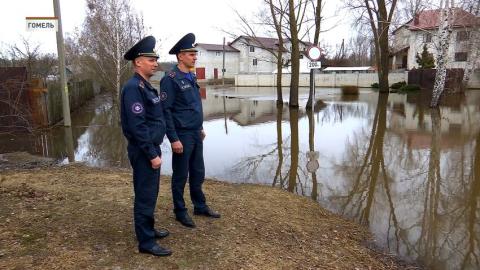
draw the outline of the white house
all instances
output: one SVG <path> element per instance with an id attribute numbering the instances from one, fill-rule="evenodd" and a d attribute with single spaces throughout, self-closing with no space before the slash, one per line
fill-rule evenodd
<path id="1" fill-rule="evenodd" d="M 223 45 L 201 43 L 197 43 L 196 48 L 198 51 L 197 55 L 196 68 L 196 74 L 199 79 L 210 79 L 221 78 L 223 63 Z M 240 51 L 228 45 L 225 45 L 225 77 L 230 79 L 233 75 L 238 74 L 239 68 L 238 62 L 239 56 Z"/>
<path id="2" fill-rule="evenodd" d="M 436 58 L 436 50 L 434 42 L 436 42 L 440 17 L 440 9 L 435 10 L 426 10 L 419 13 L 411 20 L 394 31 L 393 53 L 392 70 L 419 68 L 416 59 L 417 53 L 421 54 L 424 44 L 426 44 L 429 52 Z M 448 68 L 465 68 L 468 52 L 467 46 L 469 39 L 469 35 L 472 28 L 475 24 L 479 22 L 479 18 L 474 15 L 459 8 L 454 8 L 453 32 L 452 32 L 448 57 Z M 478 61 L 476 68 L 479 68 Z"/>
<path id="3" fill-rule="evenodd" d="M 275 54 L 279 51 L 278 39 L 274 38 L 258 37 L 254 38 L 245 36 L 240 36 L 225 46 L 225 68 L 226 70 L 225 77 L 232 77 L 236 74 L 251 74 L 266 73 L 270 74 L 277 71 L 277 62 Z M 206 79 L 221 78 L 223 55 L 223 45 L 199 43 L 197 43 L 196 47 L 198 51 L 196 67 L 197 77 Z M 307 64 L 308 59 L 304 55 L 305 51 L 313 44 L 301 41 L 300 44 L 301 57 L 300 55 L 300 72 L 308 73 Z M 289 66 L 290 60 L 290 56 L 291 44 L 290 40 L 285 40 L 284 45 L 282 49 L 284 53 L 283 58 L 283 62 Z M 285 72 L 289 73 L 289 67 L 286 67 Z"/>

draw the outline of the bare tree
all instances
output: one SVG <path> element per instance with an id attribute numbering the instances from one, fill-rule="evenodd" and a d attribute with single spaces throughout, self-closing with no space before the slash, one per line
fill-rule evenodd
<path id="1" fill-rule="evenodd" d="M 267 0 L 270 8 L 270 13 L 275 30 L 278 40 L 278 49 L 276 53 L 277 65 L 277 106 L 283 105 L 282 86 L 282 79 L 283 57 L 283 53 L 284 47 L 283 42 L 283 36 L 282 32 L 285 13 L 284 7 L 286 6 L 283 0 L 278 0 L 278 7 L 274 5 L 272 0 Z"/>
<path id="2" fill-rule="evenodd" d="M 98 79 L 106 89 L 112 92 L 114 104 L 119 104 L 119 97 L 121 85 L 126 81 L 131 73 L 128 62 L 123 59 L 123 54 L 140 39 L 145 35 L 145 28 L 143 22 L 143 17 L 135 12 L 132 8 L 128 0 L 108 0 L 104 1 L 96 0 L 88 0 L 87 5 L 88 9 L 86 18 L 78 40 L 80 52 L 83 57 L 83 67 L 88 70 L 92 74 L 96 74 Z"/>
<path id="3" fill-rule="evenodd" d="M 346 3 L 355 13 L 357 17 L 356 25 L 363 26 L 368 23 L 373 36 L 375 51 L 375 61 L 377 66 L 380 92 L 387 92 L 388 94 L 389 88 L 388 76 L 389 70 L 389 34 L 391 23 L 396 9 L 397 0 L 347 0 Z"/>
<path id="4" fill-rule="evenodd" d="M 367 35 L 360 34 L 351 38 L 348 44 L 347 48 L 349 52 L 349 61 L 352 65 L 357 66 L 364 66 L 370 64 L 370 58 L 371 38 Z"/>
<path id="5" fill-rule="evenodd" d="M 277 66 L 277 105 L 283 105 L 282 84 L 282 69 L 290 63 L 289 59 L 284 58 L 284 53 L 289 52 L 284 46 L 284 41 L 285 37 L 284 32 L 287 27 L 286 20 L 287 13 L 286 8 L 288 7 L 287 0 L 264 0 L 263 3 L 267 6 L 258 13 L 254 19 L 250 19 L 235 10 L 235 12 L 240 21 L 240 31 L 254 44 L 272 55 Z M 262 38 L 259 38 L 259 33 L 264 31 L 268 32 L 273 31 L 278 41 L 277 47 L 264 43 Z M 258 25 L 267 26 L 264 30 L 256 28 Z M 264 59 L 264 61 L 269 61 L 269 59 Z M 224 30 L 227 34 L 229 32 Z"/>
<path id="6" fill-rule="evenodd" d="M 27 68 L 27 79 L 36 78 L 42 79 L 45 81 L 48 76 L 54 74 L 54 69 L 57 64 L 57 57 L 52 54 L 45 54 L 41 52 L 40 44 L 30 41 L 28 38 L 22 37 L 20 39 L 21 42 L 14 44 L 8 46 L 8 50 L 6 54 L 5 65 L 9 62 L 9 66 L 15 66 L 19 67 L 23 66 Z"/>

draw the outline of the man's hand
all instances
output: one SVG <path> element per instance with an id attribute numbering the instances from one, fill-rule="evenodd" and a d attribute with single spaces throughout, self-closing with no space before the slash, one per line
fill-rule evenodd
<path id="1" fill-rule="evenodd" d="M 183 153 L 183 146 L 180 140 L 176 141 L 171 143 L 171 147 L 173 152 L 179 154 Z"/>
<path id="2" fill-rule="evenodd" d="M 206 136 L 206 134 L 202 128 L 201 132 L 201 136 L 202 140 L 203 141 Z"/>
<path id="3" fill-rule="evenodd" d="M 151 165 L 153 169 L 159 169 L 161 165 L 162 161 L 160 157 L 158 156 L 153 159 L 149 161 L 151 161 Z"/>

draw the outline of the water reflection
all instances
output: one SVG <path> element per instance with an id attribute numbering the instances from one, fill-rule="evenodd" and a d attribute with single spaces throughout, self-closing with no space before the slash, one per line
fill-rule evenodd
<path id="1" fill-rule="evenodd" d="M 470 91 L 464 96 L 450 96 L 438 110 L 428 109 L 428 98 L 418 94 L 406 95 L 391 94 L 387 96 L 364 89 L 356 99 L 344 99 L 337 89 L 322 89 L 317 91 L 318 102 L 314 112 L 301 108 L 289 110 L 287 106 L 277 106 L 275 101 L 276 89 L 248 88 L 213 89 L 206 88 L 203 100 L 206 136 L 204 149 L 207 176 L 233 182 L 267 184 L 310 197 L 329 209 L 368 226 L 375 235 L 378 244 L 403 257 L 421 262 L 433 269 L 478 269 L 480 253 L 479 241 L 480 229 L 480 92 Z M 57 128 L 33 137 L 1 136 L 0 152 L 17 151 L 21 150 L 58 158 L 65 161 L 74 159 L 95 166 L 112 166 L 129 167 L 125 142 L 118 124 L 111 114 L 109 99 L 100 98 L 72 116 L 73 127 L 69 130 Z M 169 143 L 164 143 L 161 148 L 164 154 L 162 172 L 171 173 Z M 319 169 L 311 171 L 306 170 L 313 151 L 318 152 Z M 308 89 L 302 89 L 300 101 L 306 102 Z"/>

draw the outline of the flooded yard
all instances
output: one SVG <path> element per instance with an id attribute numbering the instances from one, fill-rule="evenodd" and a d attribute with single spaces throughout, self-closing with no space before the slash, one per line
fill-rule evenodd
<path id="1" fill-rule="evenodd" d="M 301 89 L 301 105 L 299 109 L 290 109 L 285 105 L 277 109 L 274 88 L 208 88 L 202 90 L 206 136 L 204 150 L 207 177 L 235 183 L 255 183 L 278 187 L 318 201 L 322 206 L 368 227 L 375 236 L 377 245 L 409 261 L 416 261 L 432 269 L 480 269 L 480 91 L 471 90 L 461 96 L 447 96 L 443 105 L 438 109 L 429 109 L 427 98 L 419 94 L 380 94 L 368 89 L 362 89 L 359 96 L 342 96 L 339 89 L 317 89 L 317 102 L 313 112 L 304 109 L 308 89 Z M 117 120 L 111 113 L 111 102 L 107 96 L 100 96 L 72 115 L 72 128 L 57 127 L 39 134 L 21 136 L 17 134 L 0 136 L 0 153 L 22 151 L 54 158 L 63 163 L 78 161 L 97 167 L 129 167 L 126 144 Z M 171 150 L 166 138 L 162 146 L 163 156 L 162 174 L 171 174 Z"/>

